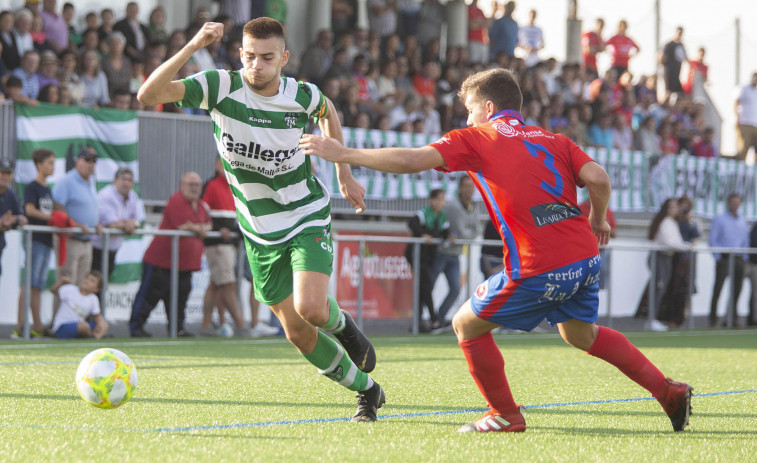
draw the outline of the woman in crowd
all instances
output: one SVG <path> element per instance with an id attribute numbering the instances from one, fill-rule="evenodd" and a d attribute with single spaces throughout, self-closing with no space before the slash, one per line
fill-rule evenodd
<path id="1" fill-rule="evenodd" d="M 131 64 L 129 60 L 124 53 L 126 42 L 124 35 L 119 32 L 115 32 L 108 36 L 107 42 L 109 51 L 102 61 L 102 68 L 108 83 L 109 94 L 111 97 L 116 89 L 128 89 L 132 75 Z"/>
<path id="2" fill-rule="evenodd" d="M 677 328 L 685 321 L 690 308 L 690 303 L 692 268 L 695 262 L 693 252 L 676 252 L 673 257 L 673 268 L 672 275 L 658 312 L 658 320 L 665 323 L 671 328 Z M 676 218 L 683 241 L 692 245 L 701 235 L 699 225 L 691 213 L 693 204 L 689 196 L 685 195 L 678 199 L 679 214 Z"/>
<path id="3" fill-rule="evenodd" d="M 60 65 L 58 71 L 57 78 L 61 85 L 66 85 L 70 94 L 70 97 L 72 104 L 79 104 L 83 95 L 83 88 L 80 77 L 77 72 L 78 58 L 76 52 L 69 50 L 65 50 L 60 57 Z"/>
<path id="4" fill-rule="evenodd" d="M 674 251 L 690 251 L 691 245 L 683 240 L 678 221 L 680 211 L 677 198 L 667 198 L 651 222 L 648 232 L 648 238 L 655 245 L 665 246 L 667 249 L 651 252 L 656 254 L 655 264 L 654 281 L 648 282 L 637 309 L 636 317 L 645 318 L 649 312 L 650 289 L 653 283 L 655 290 L 654 301 L 655 313 L 660 314 L 661 303 L 672 277 L 674 268 Z M 646 327 L 655 331 L 666 331 L 668 326 L 655 319 Z M 650 255 L 650 266 L 652 260 Z"/>
<path id="5" fill-rule="evenodd" d="M 80 72 L 79 77 L 82 87 L 82 95 L 80 104 L 83 106 L 106 106 L 110 101 L 107 77 L 101 69 L 100 59 L 96 50 L 88 49 L 81 54 Z"/>

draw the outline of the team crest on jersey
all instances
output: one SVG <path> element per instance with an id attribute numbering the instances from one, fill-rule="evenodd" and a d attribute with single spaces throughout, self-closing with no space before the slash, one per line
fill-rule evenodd
<path id="1" fill-rule="evenodd" d="M 498 133 L 506 137 L 513 137 L 517 135 L 517 132 L 513 126 L 511 125 L 500 123 L 495 123 L 494 126 Z"/>
<path id="2" fill-rule="evenodd" d="M 486 280 L 478 286 L 475 292 L 475 295 L 476 299 L 480 300 L 484 300 L 488 293 L 488 280 Z"/>
<path id="3" fill-rule="evenodd" d="M 287 112 L 284 116 L 284 120 L 288 127 L 292 128 L 296 125 L 298 117 L 297 113 L 291 112 Z"/>

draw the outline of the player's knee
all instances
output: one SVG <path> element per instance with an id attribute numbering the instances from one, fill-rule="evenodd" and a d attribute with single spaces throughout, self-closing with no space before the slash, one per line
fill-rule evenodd
<path id="1" fill-rule="evenodd" d="M 316 303 L 313 301 L 303 301 L 295 305 L 295 309 L 302 318 L 310 324 L 317 327 L 323 326 L 328 322 L 329 316 L 326 300 L 322 304 Z"/>
<path id="2" fill-rule="evenodd" d="M 300 327 L 294 328 L 285 326 L 284 324 L 284 330 L 288 341 L 301 351 L 307 351 L 311 350 L 314 344 L 314 334 L 317 338 L 317 331 L 315 331 L 310 327 Z"/>
<path id="3" fill-rule="evenodd" d="M 81 337 L 91 337 L 92 335 L 92 330 L 88 323 L 84 322 L 80 322 L 77 327 L 78 335 Z"/>

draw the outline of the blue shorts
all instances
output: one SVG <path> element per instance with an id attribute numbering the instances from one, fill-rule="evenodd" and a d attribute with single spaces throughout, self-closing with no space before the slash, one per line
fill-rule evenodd
<path id="1" fill-rule="evenodd" d="M 65 339 L 71 339 L 79 337 L 77 327 L 79 322 L 73 322 L 69 323 L 66 323 L 59 326 L 55 333 L 56 338 Z M 87 322 L 93 331 L 96 325 L 95 320 Z"/>
<path id="2" fill-rule="evenodd" d="M 553 325 L 573 319 L 594 323 L 598 317 L 598 296 L 601 259 L 598 255 L 539 275 L 519 280 L 510 280 L 504 270 L 495 274 L 479 286 L 471 300 L 471 306 L 475 314 L 482 319 L 513 329 L 531 331 L 545 318 Z"/>

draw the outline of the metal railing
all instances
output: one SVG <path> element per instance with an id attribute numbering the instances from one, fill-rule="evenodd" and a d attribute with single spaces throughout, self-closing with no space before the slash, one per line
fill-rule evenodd
<path id="1" fill-rule="evenodd" d="M 340 242 L 358 242 L 358 282 L 356 308 L 357 312 L 357 324 L 362 329 L 364 325 L 363 297 L 364 293 L 364 263 L 366 243 L 392 243 L 413 244 L 412 263 L 413 272 L 412 333 L 419 334 L 419 292 L 420 282 L 418 269 L 420 265 L 420 245 L 429 243 L 424 238 L 373 236 L 368 235 L 360 236 L 336 234 L 334 238 L 334 252 L 335 258 L 339 255 L 338 246 Z M 195 233 L 179 230 L 139 229 L 133 234 L 138 235 L 171 236 L 170 296 L 167 310 L 170 337 L 174 339 L 177 335 L 179 237 L 198 237 Z M 599 248 L 605 251 L 609 262 L 612 258 L 612 253 L 618 251 L 651 252 L 649 266 L 649 306 L 647 316 L 648 323 L 656 319 L 657 313 L 656 300 L 657 282 L 657 252 L 674 252 L 671 248 L 652 244 L 622 245 L 613 244 Z M 757 254 L 757 248 L 726 248 L 694 247 L 685 251 L 675 251 L 689 253 L 693 256 L 700 254 L 719 253 L 728 254 L 728 273 L 733 288 L 735 284 L 734 275 L 736 254 Z M 24 290 L 24 313 L 23 338 L 30 339 L 31 319 L 30 297 L 31 287 L 31 252 L 26 252 L 25 259 Z M 58 228 L 46 226 L 27 225 L 19 228 L 27 250 L 31 249 L 32 232 L 57 233 L 72 233 L 81 232 L 81 228 Z M 610 277 L 605 286 L 607 304 L 606 325 L 611 328 L 613 323 L 612 308 L 612 281 Z M 730 290 L 726 307 L 726 327 L 733 327 L 735 322 L 734 291 Z M 466 256 L 466 272 L 469 277 L 466 282 L 466 300 L 473 292 L 472 286 L 473 252 L 468 252 Z M 458 239 L 455 244 L 475 246 L 503 246 L 500 240 L 468 240 Z M 108 289 L 109 257 L 107 252 L 102 252 L 103 296 L 104 301 Z M 125 235 L 122 230 L 103 228 L 103 250 L 109 249 L 110 236 Z M 687 293 L 687 301 L 690 307 L 694 284 L 695 264 L 689 267 L 689 287 Z M 238 278 L 242 278 L 244 261 L 238 258 L 236 271 Z M 688 319 L 688 329 L 694 329 L 693 309 Z M 221 238 L 220 232 L 209 232 L 205 237 L 212 238 Z M 239 257 L 244 257 L 244 245 L 240 242 L 238 249 Z M 442 244 L 444 240 L 434 239 L 430 244 Z M 232 233 L 232 237 L 239 238 L 239 233 Z M 339 274 L 336 266 L 334 274 Z"/>
<path id="2" fill-rule="evenodd" d="M 191 232 L 179 230 L 149 229 L 137 229 L 132 235 L 170 236 L 171 241 L 170 293 L 168 306 L 166 310 L 169 321 L 169 334 L 171 338 L 177 338 L 179 255 L 179 238 L 184 237 L 200 238 L 197 234 Z M 35 225 L 28 225 L 18 228 L 22 233 L 22 239 L 25 244 L 25 249 L 24 296 L 24 311 L 23 338 L 29 340 L 31 335 L 31 308 L 30 304 L 31 288 L 31 278 L 30 274 L 32 256 L 30 251 L 32 243 L 32 232 L 55 233 L 80 233 L 84 231 L 80 227 L 68 228 L 63 228 Z M 121 229 L 103 228 L 102 259 L 101 263 L 103 283 L 102 290 L 102 300 L 106 300 L 109 277 L 109 251 L 110 237 L 118 235 L 122 236 L 126 235 Z M 222 238 L 221 232 L 208 232 L 204 237 L 211 238 Z M 241 276 L 244 264 L 240 261 L 237 265 L 237 277 Z M 232 238 L 239 238 L 239 233 L 231 233 Z M 106 311 L 101 308 L 102 313 Z"/>

